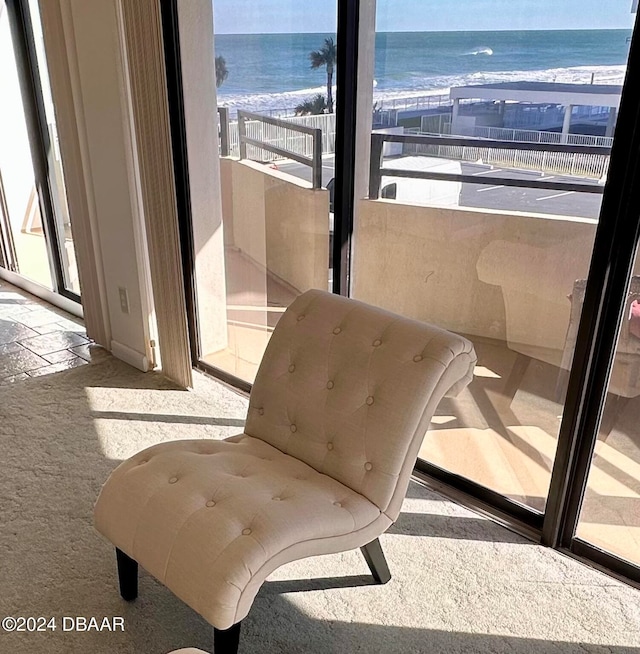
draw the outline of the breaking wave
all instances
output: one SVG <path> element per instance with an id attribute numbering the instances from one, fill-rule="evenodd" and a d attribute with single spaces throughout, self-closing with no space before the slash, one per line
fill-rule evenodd
<path id="1" fill-rule="evenodd" d="M 480 47 L 478 48 L 473 50 L 465 54 L 474 56 L 479 55 L 485 55 L 490 56 L 494 54 L 492 49 L 488 47 Z"/>

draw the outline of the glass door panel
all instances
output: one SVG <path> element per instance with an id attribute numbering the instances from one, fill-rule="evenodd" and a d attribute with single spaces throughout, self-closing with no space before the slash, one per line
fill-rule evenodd
<path id="1" fill-rule="evenodd" d="M 19 0 L 9 3 L 0 2 L 0 98 L 0 181 L 2 196 L 2 266 L 70 299 L 79 301 L 80 288 L 61 158 L 38 4 L 37 0 Z"/>
<path id="2" fill-rule="evenodd" d="M 484 12 L 481 32 L 472 12 L 461 11 L 459 3 L 439 5 L 436 17 L 429 2 L 413 4 L 408 22 L 405 1 L 377 0 L 372 158 L 359 164 L 371 171 L 369 197 L 357 203 L 353 243 L 352 296 L 468 336 L 479 354 L 474 382 L 458 397 L 442 401 L 420 451 L 420 459 L 436 469 L 462 477 L 539 513 L 545 508 L 581 309 L 580 294 L 588 273 L 627 60 L 633 15 L 626 10 L 613 17 L 604 5 L 583 17 L 582 29 L 575 29 L 575 19 L 554 2 L 537 10 L 515 3 L 495 3 L 496 12 Z"/>
<path id="3" fill-rule="evenodd" d="M 634 564 L 640 566 L 640 263 L 637 258 L 628 293 L 605 405 L 576 534 L 578 538 Z"/>
<path id="4" fill-rule="evenodd" d="M 67 202 L 64 175 L 58 137 L 54 107 L 49 78 L 38 0 L 28 0 L 29 14 L 31 21 L 38 73 L 44 108 L 44 117 L 46 124 L 45 137 L 46 155 L 50 176 L 50 186 L 52 198 L 55 227 L 57 235 L 64 287 L 75 294 L 80 295 L 80 286 L 70 217 Z"/>
<path id="5" fill-rule="evenodd" d="M 311 7 L 291 2 L 278 3 L 277 7 L 217 0 L 213 4 L 215 35 L 194 31 L 187 13 L 197 11 L 199 4 L 178 3 L 186 133 L 191 191 L 196 294 L 201 362 L 251 384 L 270 335 L 285 309 L 298 294 L 310 288 L 330 288 L 331 180 L 334 176 L 335 134 L 336 1 L 317 2 Z M 202 116 L 203 101 L 219 111 Z M 213 199 L 203 211 L 202 197 L 213 191 Z M 198 176 L 204 169 L 212 172 L 200 182 Z M 208 20 L 202 13 L 199 26 Z M 214 201 L 221 196 L 221 207 Z"/>
<path id="6" fill-rule="evenodd" d="M 49 289 L 53 289 L 53 282 L 44 231 L 41 207 L 36 188 L 34 169 L 25 114 L 7 9 L 2 1 L 0 5 L 0 101 L 0 169 L 7 231 L 4 235 L 6 246 L 15 252 L 15 260 L 7 263 L 17 272 Z"/>

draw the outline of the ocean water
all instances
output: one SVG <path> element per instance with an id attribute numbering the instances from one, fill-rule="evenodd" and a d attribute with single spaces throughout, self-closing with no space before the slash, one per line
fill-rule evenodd
<path id="1" fill-rule="evenodd" d="M 595 83 L 620 85 L 623 81 L 629 46 L 630 30 L 555 30 L 537 31 L 376 33 L 374 99 L 384 106 L 385 101 L 408 97 L 447 93 L 452 86 L 521 80 L 589 83 L 593 73 Z M 306 98 L 325 91 L 326 75 L 324 69 L 311 70 L 308 53 L 321 47 L 328 34 L 293 34 L 216 35 L 216 55 L 223 55 L 230 75 L 219 90 L 219 102 L 232 108 L 252 110 L 282 110 L 294 107 Z"/>

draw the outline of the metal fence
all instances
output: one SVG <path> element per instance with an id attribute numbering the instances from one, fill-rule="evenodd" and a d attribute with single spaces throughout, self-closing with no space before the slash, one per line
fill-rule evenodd
<path id="1" fill-rule="evenodd" d="M 456 137 L 373 133 L 371 139 L 370 182 L 369 195 L 371 199 L 379 199 L 382 176 L 386 173 L 398 177 L 460 182 L 473 184 L 524 187 L 557 191 L 570 191 L 603 194 L 603 186 L 599 184 L 543 180 L 526 180 L 493 176 L 489 177 L 463 174 L 383 168 L 383 150 L 385 142 L 402 143 L 405 150 L 410 148 L 420 153 L 462 161 L 498 163 L 502 166 L 515 167 L 525 166 L 512 164 L 519 161 L 533 171 L 546 163 L 538 161 L 540 157 L 547 160 L 549 166 L 560 168 L 566 174 L 582 174 L 591 170 L 592 163 L 587 157 L 599 157 L 608 160 L 611 148 L 600 146 L 587 146 L 560 144 L 543 144 L 519 142 L 509 142 Z M 566 156 L 575 157 L 574 168 L 566 171 Z M 597 174 L 585 175 L 591 177 L 602 177 Z M 581 172 L 576 171 L 582 166 Z"/>
<path id="2" fill-rule="evenodd" d="M 311 128 L 321 129 L 322 133 L 322 149 L 325 154 L 335 152 L 336 130 L 336 113 L 331 114 L 327 114 L 304 116 L 294 116 L 286 118 L 286 122 L 289 122 Z"/>
<path id="3" fill-rule="evenodd" d="M 391 127 L 397 126 L 398 118 L 398 110 L 390 109 L 385 109 L 379 108 L 374 103 L 373 118 L 373 125 L 378 128 Z"/>
<path id="4" fill-rule="evenodd" d="M 452 116 L 450 112 L 446 113 L 441 113 L 425 115 L 421 116 L 420 121 L 420 129 L 417 133 L 437 134 L 446 135 L 451 133 L 451 128 Z"/>
<path id="5" fill-rule="evenodd" d="M 564 142 L 569 144 L 582 145 L 591 145 L 611 147 L 613 142 L 613 137 L 598 136 L 575 134 L 567 134 L 565 142 L 562 140 L 562 134 L 557 132 L 491 127 L 475 127 L 473 136 L 476 137 L 500 140 L 547 143 L 559 143 Z M 424 132 L 433 132 L 434 130 L 423 129 Z"/>
<path id="6" fill-rule="evenodd" d="M 379 101 L 379 109 L 399 111 L 419 110 L 430 109 L 443 106 L 452 106 L 452 101 L 448 93 L 439 95 L 429 95 L 417 96 Z"/>
<path id="7" fill-rule="evenodd" d="M 518 141 L 479 139 L 481 138 L 450 137 L 463 144 L 450 145 L 443 141 L 436 144 L 433 139 L 442 135 L 411 134 L 411 136 L 423 136 L 428 140 L 422 141 L 403 141 L 403 155 L 424 155 L 469 162 L 500 166 L 501 167 L 598 179 L 602 179 L 608 173 L 610 147 L 605 145 L 589 145 Z M 550 151 L 551 146 L 563 149 Z M 488 143 L 495 144 L 488 147 Z"/>

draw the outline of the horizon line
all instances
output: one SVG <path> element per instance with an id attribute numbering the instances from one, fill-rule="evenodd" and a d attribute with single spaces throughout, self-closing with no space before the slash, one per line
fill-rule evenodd
<path id="1" fill-rule="evenodd" d="M 586 28 L 564 28 L 534 29 L 516 29 L 504 28 L 492 30 L 466 30 L 454 29 L 432 30 L 376 30 L 375 34 L 392 34 L 399 33 L 407 34 L 430 33 L 470 33 L 475 34 L 484 33 L 507 32 L 538 32 L 601 31 L 629 31 L 633 32 L 633 26 L 628 27 Z M 301 31 L 297 32 L 214 32 L 214 36 L 230 35 L 247 36 L 282 35 L 307 34 L 324 35 L 328 34 L 332 35 L 336 35 L 336 31 L 331 32 L 325 31 L 320 32 L 314 31 Z"/>

